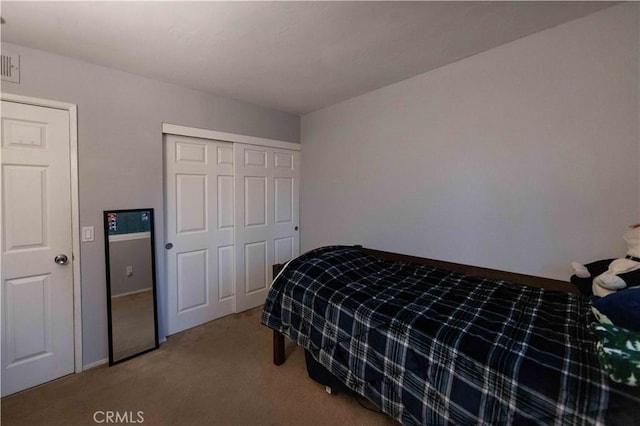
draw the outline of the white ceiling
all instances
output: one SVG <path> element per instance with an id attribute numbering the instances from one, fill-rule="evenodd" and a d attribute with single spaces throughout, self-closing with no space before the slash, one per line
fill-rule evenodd
<path id="1" fill-rule="evenodd" d="M 5 22 L 1 28 L 2 40 L 67 56 L 199 90 L 297 114 L 307 113 L 430 70 L 530 34 L 588 14 L 613 4 L 608 2 L 320 2 L 17 2 L 2 0 L 1 15 Z"/>

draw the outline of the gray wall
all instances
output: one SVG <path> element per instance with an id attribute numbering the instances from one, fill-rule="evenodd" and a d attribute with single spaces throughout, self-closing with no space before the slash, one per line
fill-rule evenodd
<path id="1" fill-rule="evenodd" d="M 640 220 L 640 130 L 638 4 L 623 4 L 527 37 L 302 117 L 303 166 L 301 184 L 302 250 L 335 243 L 353 244 L 486 267 L 567 280 L 571 274 L 570 263 L 624 255 L 626 250 L 622 237 L 625 227 Z"/>
<path id="2" fill-rule="evenodd" d="M 123 241 L 113 241 L 109 243 L 109 262 L 111 297 L 152 288 L 153 284 L 152 275 L 151 240 L 148 238 L 127 240 Z M 133 276 L 126 276 L 126 270 L 129 265 L 133 268 Z"/>
<path id="3" fill-rule="evenodd" d="M 2 48 L 8 47 L 20 54 L 21 80 L 19 84 L 2 82 L 2 92 L 78 104 L 79 187 L 80 226 L 95 226 L 96 242 L 83 243 L 81 247 L 83 346 L 83 364 L 87 365 L 106 359 L 108 354 L 104 242 L 102 227 L 102 211 L 135 208 L 155 208 L 156 251 L 161 310 L 164 302 L 164 256 L 160 247 L 164 244 L 163 227 L 163 175 L 162 122 L 281 140 L 299 142 L 299 120 L 298 116 L 206 94 L 157 81 L 24 47 L 3 43 Z M 161 320 L 160 331 L 162 337 L 165 329 Z"/>

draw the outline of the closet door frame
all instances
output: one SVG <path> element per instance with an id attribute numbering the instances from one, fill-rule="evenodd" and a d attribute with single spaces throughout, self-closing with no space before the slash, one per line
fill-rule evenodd
<path id="1" fill-rule="evenodd" d="M 162 123 L 162 132 L 165 134 L 171 134 L 181 136 L 189 136 L 199 138 L 216 140 L 228 142 L 234 142 L 259 146 L 292 150 L 297 151 L 301 151 L 301 144 L 278 140 L 230 133 L 223 132 L 206 129 L 196 128 L 178 125 Z"/>
<path id="2" fill-rule="evenodd" d="M 171 135 L 191 137 L 251 145 L 269 148 L 284 149 L 298 152 L 298 159 L 302 151 L 301 144 L 284 141 L 230 133 L 166 123 L 162 123 L 163 140 L 165 135 Z M 166 317 L 162 320 L 168 325 L 170 312 L 169 311 L 167 290 L 169 285 L 163 285 L 160 289 L 162 296 L 164 310 Z M 168 279 L 167 269 L 168 265 L 164 264 L 164 276 Z M 234 311 L 237 311 L 234 299 Z M 163 246 L 168 241 L 164 241 L 161 246 Z M 162 202 L 166 207 L 166 200 Z M 164 252 L 161 258 L 165 259 Z"/>

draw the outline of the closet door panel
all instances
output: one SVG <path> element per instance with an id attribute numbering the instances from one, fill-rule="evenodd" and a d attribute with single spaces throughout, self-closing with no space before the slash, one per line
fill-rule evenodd
<path id="1" fill-rule="evenodd" d="M 294 257 L 295 249 L 295 243 L 293 237 L 286 237 L 282 238 L 278 238 L 274 239 L 274 254 L 275 258 L 274 263 L 278 264 L 282 264 Z"/>
<path id="2" fill-rule="evenodd" d="M 235 293 L 234 270 L 235 266 L 234 259 L 234 248 L 233 244 L 228 246 L 224 246 L 218 247 L 218 265 L 219 301 L 233 300 Z"/>
<path id="3" fill-rule="evenodd" d="M 234 223 L 234 208 L 233 175 L 218 175 L 217 179 L 218 189 L 217 210 L 218 208 L 218 223 L 217 221 L 218 230 L 232 230 Z"/>
<path id="4" fill-rule="evenodd" d="M 208 205 L 207 194 L 207 175 L 180 174 L 176 174 L 176 191 L 177 233 L 182 234 L 190 232 L 207 232 L 207 209 Z"/>
<path id="5" fill-rule="evenodd" d="M 244 224 L 246 228 L 267 227 L 267 181 L 266 177 L 258 176 L 247 176 L 244 180 L 244 217 L 245 219 Z"/>
<path id="6" fill-rule="evenodd" d="M 232 285 L 234 278 L 234 212 L 233 147 L 231 143 L 181 136 L 165 135 L 166 242 L 172 245 L 165 247 L 168 285 L 168 332 L 172 334 L 234 312 L 234 303 Z"/>
<path id="7" fill-rule="evenodd" d="M 236 311 L 240 312 L 263 304 L 272 280 L 271 265 L 284 262 L 299 254 L 298 209 L 299 152 L 290 150 L 261 147 L 234 143 L 235 161 L 235 187 L 236 231 L 235 235 L 236 253 Z"/>
<path id="8" fill-rule="evenodd" d="M 293 218 L 293 185 L 294 181 L 293 178 L 285 177 L 276 177 L 274 181 L 275 208 L 274 219 L 276 224 L 292 224 Z"/>
<path id="9" fill-rule="evenodd" d="M 268 286 L 267 241 L 259 241 L 255 242 L 244 244 L 245 250 L 245 263 L 244 267 L 245 271 L 246 294 L 248 295 L 265 290 Z"/>
<path id="10" fill-rule="evenodd" d="M 208 269 L 209 265 L 207 249 L 178 253 L 177 256 L 177 274 L 178 306 L 177 310 L 179 314 L 208 305 Z"/>

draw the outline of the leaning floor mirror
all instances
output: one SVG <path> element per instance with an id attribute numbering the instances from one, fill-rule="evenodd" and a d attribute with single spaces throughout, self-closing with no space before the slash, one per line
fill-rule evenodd
<path id="1" fill-rule="evenodd" d="M 154 220 L 153 209 L 143 209 L 119 210 L 104 211 L 105 248 L 106 258 L 107 297 L 109 336 L 109 364 L 114 365 L 159 347 L 158 334 L 155 268 Z"/>

